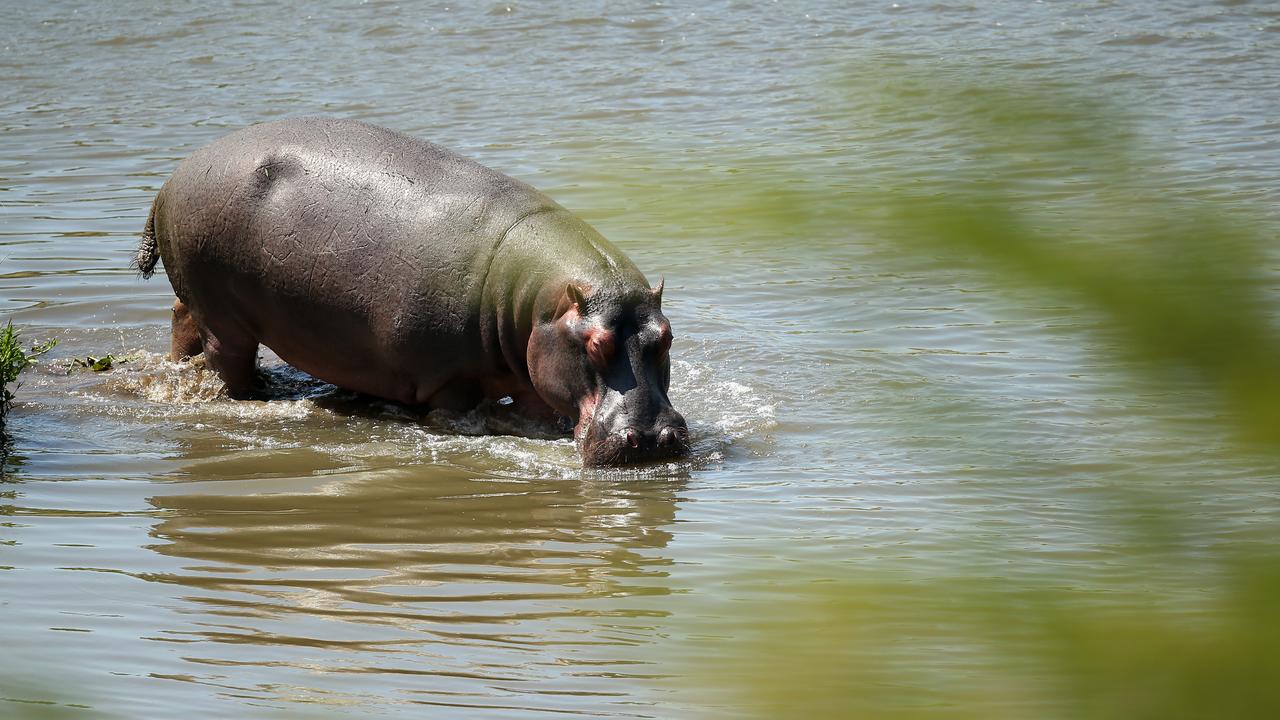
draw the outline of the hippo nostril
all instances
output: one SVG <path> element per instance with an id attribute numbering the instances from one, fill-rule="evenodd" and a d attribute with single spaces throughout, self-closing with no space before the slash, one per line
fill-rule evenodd
<path id="1" fill-rule="evenodd" d="M 658 444 L 661 446 L 669 446 L 675 444 L 678 438 L 677 431 L 671 427 L 665 427 L 660 433 L 658 439 Z"/>
<path id="2" fill-rule="evenodd" d="M 638 436 L 634 430 L 629 428 L 625 432 L 624 436 L 628 445 L 633 448 L 639 448 L 639 443 Z"/>

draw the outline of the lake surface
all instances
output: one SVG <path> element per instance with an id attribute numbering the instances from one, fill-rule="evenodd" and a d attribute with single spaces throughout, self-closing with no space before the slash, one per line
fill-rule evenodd
<path id="1" fill-rule="evenodd" d="M 981 267 L 889 239 L 879 219 L 838 212 L 846 193 L 912 184 L 925 188 L 991 180 L 987 167 L 952 141 L 965 127 L 920 93 L 879 100 L 922 78 L 963 86 L 1054 87 L 1107 105 L 1147 157 L 1130 195 L 1089 174 L 1091 146 L 1068 158 L 1025 157 L 1009 197 L 1067 219 L 1077 205 L 1124 217 L 1127 198 L 1187 197 L 1271 229 L 1280 218 L 1280 11 L 1267 3 L 403 3 L 4 3 L 0 54 L 0 310 L 31 339 L 59 342 L 23 379 L 7 425 L 10 454 L 0 486 L 0 716 L 99 717 L 743 717 L 768 706 L 752 693 L 775 678 L 833 701 L 828 716 L 1068 717 L 1076 710 L 1033 644 L 966 633 L 972 610 L 928 584 L 954 578 L 1014 593 L 1052 589 L 1075 614 L 1177 612 L 1190 627 L 1214 621 L 1226 573 L 1219 548 L 1276 546 L 1280 504 L 1274 460 L 1232 445 L 1214 394 L 1195 382 L 1140 383 L 1103 317 L 1067 295 L 1006 282 Z M 229 402 L 205 369 L 165 362 L 171 294 L 163 274 L 144 282 L 127 267 L 153 196 L 177 162 L 202 144 L 252 122 L 317 113 L 359 118 L 440 143 L 537 186 L 596 226 L 665 289 L 675 335 L 672 398 L 696 436 L 688 461 L 630 471 L 582 470 L 571 442 L 454 435 L 400 408 L 354 400 L 263 358 L 278 396 L 269 402 Z M 790 192 L 830 193 L 790 224 Z M 100 374 L 72 360 L 110 353 L 125 361 Z M 1171 519 L 1154 535 L 1134 531 L 1135 515 Z M 785 621 L 775 677 L 759 675 Z"/>

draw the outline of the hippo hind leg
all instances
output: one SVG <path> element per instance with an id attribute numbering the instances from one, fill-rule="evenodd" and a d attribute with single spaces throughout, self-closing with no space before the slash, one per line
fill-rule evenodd
<path id="1" fill-rule="evenodd" d="M 204 350 L 206 361 L 218 374 L 225 384 L 228 394 L 234 399 L 248 399 L 262 395 L 261 386 L 256 370 L 257 351 L 258 345 L 256 340 L 225 333 L 215 334 L 206 330 L 204 334 Z"/>
<path id="2" fill-rule="evenodd" d="M 257 373 L 257 352 L 259 343 L 255 337 L 235 327 L 200 325 L 199 332 L 207 365 L 213 369 L 224 382 L 228 395 L 234 399 L 250 399 L 263 396 L 263 385 Z"/>
<path id="3" fill-rule="evenodd" d="M 245 333 L 226 328 L 211 329 L 200 324 L 185 303 L 176 298 L 173 307 L 170 358 L 175 362 L 191 358 L 203 351 L 208 365 L 215 370 L 226 386 L 229 395 L 236 399 L 247 399 L 259 394 L 260 385 L 256 371 L 258 340 Z"/>

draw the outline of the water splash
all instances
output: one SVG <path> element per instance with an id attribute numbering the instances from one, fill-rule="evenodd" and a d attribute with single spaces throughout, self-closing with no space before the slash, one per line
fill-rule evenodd
<path id="1" fill-rule="evenodd" d="M 694 440 L 689 459 L 696 467 L 722 461 L 729 447 L 746 438 L 762 436 L 776 426 L 777 399 L 768 397 L 765 390 L 747 384 L 726 374 L 711 364 L 681 360 L 673 362 L 671 396 L 675 405 L 681 409 L 689 423 Z"/>
<path id="2" fill-rule="evenodd" d="M 422 411 L 408 406 L 347 391 L 314 378 L 270 356 L 260 364 L 265 400 L 231 400 L 217 375 L 200 356 L 185 362 L 172 362 L 164 355 L 143 350 L 124 352 L 112 370 L 96 373 L 81 369 L 69 360 L 49 364 L 36 381 L 43 395 L 67 395 L 79 401 L 63 409 L 78 416 L 101 415 L 141 418 L 149 422 L 180 421 L 214 445 L 230 450 L 318 451 L 343 463 L 364 466 L 413 463 L 454 466 L 485 474 L 515 477 L 620 479 L 687 475 L 692 470 L 723 463 L 730 447 L 744 438 L 762 435 L 775 425 L 775 399 L 704 361 L 675 361 L 673 371 L 672 399 L 689 421 L 693 442 L 690 454 L 678 460 L 630 468 L 583 469 L 572 440 L 555 428 L 523 418 L 501 403 L 486 403 L 470 412 Z"/>

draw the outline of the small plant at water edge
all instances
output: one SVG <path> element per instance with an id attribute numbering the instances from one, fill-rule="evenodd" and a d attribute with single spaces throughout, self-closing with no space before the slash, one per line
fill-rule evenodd
<path id="1" fill-rule="evenodd" d="M 18 376 L 24 369 L 35 362 L 38 356 L 47 352 L 57 343 L 53 340 L 33 346 L 25 352 L 19 342 L 19 332 L 10 321 L 0 332 L 0 425 L 14 397 L 10 388 L 10 384 L 15 384 Z"/>

